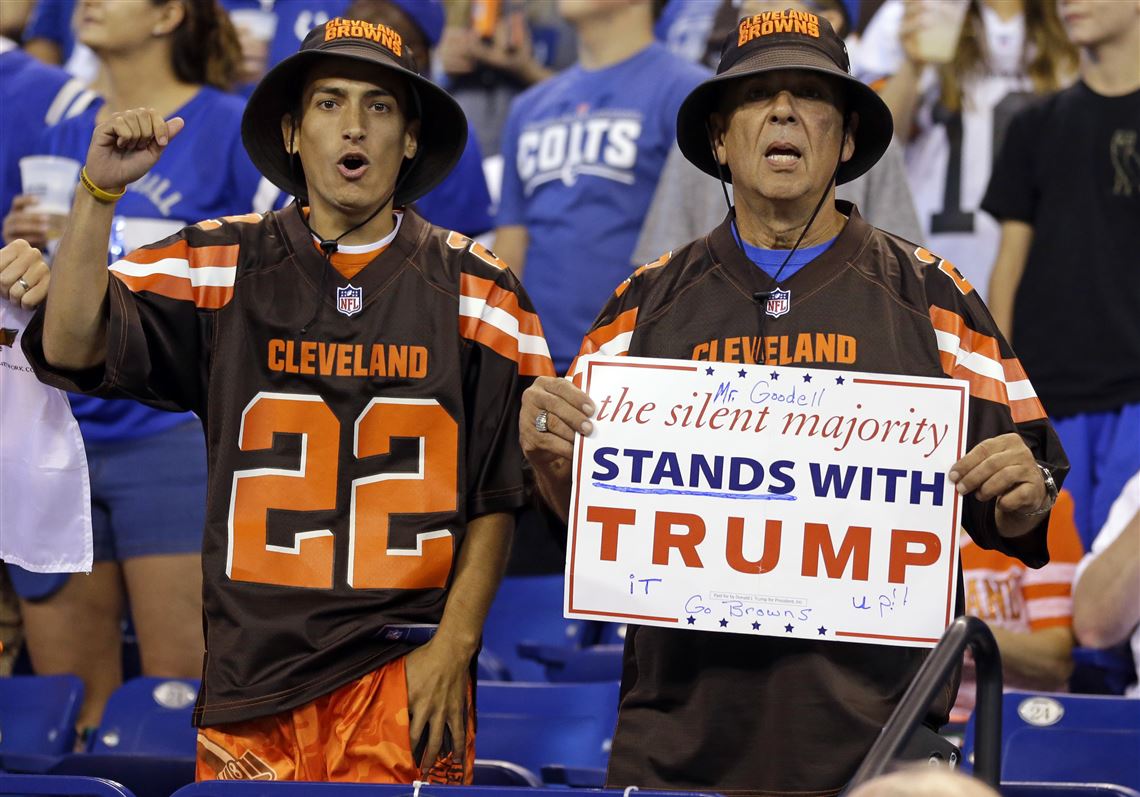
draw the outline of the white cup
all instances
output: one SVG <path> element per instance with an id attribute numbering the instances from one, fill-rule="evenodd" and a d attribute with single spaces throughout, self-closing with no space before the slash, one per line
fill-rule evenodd
<path id="1" fill-rule="evenodd" d="M 957 49 L 965 17 L 971 0 L 908 0 L 916 6 L 921 20 L 921 29 L 917 35 L 917 49 L 926 63 L 939 64 L 949 63 L 953 58 Z"/>
<path id="2" fill-rule="evenodd" d="M 79 176 L 81 164 L 74 159 L 56 156 L 39 155 L 23 157 L 19 162 L 23 193 L 37 197 L 37 210 L 49 214 L 58 214 L 67 215 L 70 211 L 71 203 Z"/>

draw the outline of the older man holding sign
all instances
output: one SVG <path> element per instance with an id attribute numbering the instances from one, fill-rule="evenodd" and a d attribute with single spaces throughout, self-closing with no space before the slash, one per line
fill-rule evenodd
<path id="1" fill-rule="evenodd" d="M 866 224 L 853 206 L 834 199 L 834 186 L 863 174 L 882 155 L 892 135 L 891 115 L 872 90 L 850 77 L 847 50 L 825 20 L 807 12 L 785 11 L 746 17 L 726 43 L 718 73 L 690 93 L 678 116 L 678 142 L 686 157 L 705 172 L 733 183 L 737 205 L 714 231 L 640 270 L 619 286 L 584 341 L 568 381 L 542 377 L 524 394 L 520 435 L 545 499 L 570 522 L 567 609 L 574 615 L 629 619 L 619 720 L 611 760 L 608 785 L 709 789 L 744 794 L 835 795 L 851 776 L 942 630 L 962 606 L 955 594 L 955 531 L 960 523 L 982 547 L 999 549 L 1036 568 L 1045 563 L 1047 514 L 1068 466 L 1065 456 L 1024 372 L 976 293 L 951 262 Z M 955 692 L 951 683 L 926 720 L 932 730 L 944 723 Z"/>

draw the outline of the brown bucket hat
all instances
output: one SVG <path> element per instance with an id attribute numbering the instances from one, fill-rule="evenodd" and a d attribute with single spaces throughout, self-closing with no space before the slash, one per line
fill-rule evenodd
<path id="1" fill-rule="evenodd" d="M 809 12 L 788 9 L 744 18 L 725 43 L 716 75 L 697 86 L 682 103 L 677 116 L 677 135 L 679 147 L 687 159 L 703 171 L 715 177 L 720 176 L 710 142 L 707 120 L 717 110 L 720 93 L 728 83 L 757 74 L 785 70 L 811 71 L 832 76 L 842 85 L 846 100 L 846 112 L 858 113 L 854 156 L 838 168 L 836 182 L 840 184 L 855 179 L 871 168 L 887 149 L 893 134 L 893 121 L 888 107 L 872 89 L 851 75 L 849 56 L 845 45 L 826 19 Z M 732 174 L 723 164 L 719 170 L 730 183 Z"/>
<path id="2" fill-rule="evenodd" d="M 445 90 L 418 74 L 414 57 L 398 32 L 389 27 L 356 20 L 334 18 L 310 31 L 296 53 L 283 60 L 264 76 L 250 96 L 242 120 L 242 141 L 253 163 L 266 178 L 291 195 L 306 198 L 307 189 L 302 168 L 286 150 L 281 129 L 282 116 L 295 111 L 309 69 L 320 60 L 332 58 L 357 60 L 402 75 L 411 88 L 415 106 L 408 115 L 421 120 L 416 157 L 403 162 L 398 178 L 395 205 L 405 205 L 424 195 L 441 182 L 459 160 L 466 144 L 468 127 L 465 115 L 458 104 Z"/>

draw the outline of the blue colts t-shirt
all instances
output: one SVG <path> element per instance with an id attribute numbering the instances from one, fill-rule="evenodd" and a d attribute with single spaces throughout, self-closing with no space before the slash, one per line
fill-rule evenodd
<path id="1" fill-rule="evenodd" d="M 497 226 L 524 225 L 528 236 L 523 283 L 539 313 L 557 371 L 566 371 L 585 333 L 615 287 L 630 275 L 632 254 L 665 161 L 675 141 L 676 112 L 684 98 L 708 73 L 672 54 L 655 42 L 629 59 L 594 72 L 577 65 L 519 95 L 513 102 L 503 134 L 504 175 Z"/>
<path id="2" fill-rule="evenodd" d="M 187 125 L 172 141 L 149 173 L 128 187 L 126 195 L 116 204 L 110 256 L 114 260 L 143 244 L 154 242 L 201 220 L 270 209 L 279 191 L 262 178 L 249 160 L 241 143 L 240 126 L 244 100 L 206 86 L 173 115 L 183 117 Z M 159 411 L 130 400 L 110 400 L 72 394 L 69 399 L 86 441 L 109 441 L 150 436 L 187 421 L 193 415 Z M 46 131 L 38 152 L 72 158 L 84 162 L 101 104 Z"/>

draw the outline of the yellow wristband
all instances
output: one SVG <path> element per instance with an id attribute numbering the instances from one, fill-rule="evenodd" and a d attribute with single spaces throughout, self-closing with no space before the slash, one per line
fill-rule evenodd
<path id="1" fill-rule="evenodd" d="M 80 175 L 80 184 L 98 201 L 109 204 L 115 202 L 124 196 L 126 190 L 125 188 L 116 193 L 107 191 L 94 184 L 89 177 L 84 166 L 81 170 Z"/>

